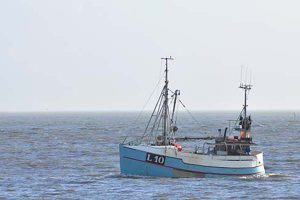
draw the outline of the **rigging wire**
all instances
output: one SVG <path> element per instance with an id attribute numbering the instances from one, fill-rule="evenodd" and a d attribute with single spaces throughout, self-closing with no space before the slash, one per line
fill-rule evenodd
<path id="1" fill-rule="evenodd" d="M 143 112 L 144 112 L 145 108 L 148 104 L 154 93 L 157 89 L 163 77 L 164 76 L 161 76 L 153 91 L 152 90 L 151 94 L 144 105 L 138 116 L 134 121 L 133 124 L 135 124 L 138 120 Z"/>
<path id="2" fill-rule="evenodd" d="M 161 115 L 163 108 L 163 106 L 161 106 L 163 98 L 161 96 L 159 100 L 159 104 L 158 108 L 156 105 L 157 110 L 156 113 L 156 117 L 154 121 L 151 129 L 150 134 L 152 134 L 156 124 L 157 120 Z M 153 114 L 152 114 L 147 126 L 142 137 L 144 137 L 146 134 L 149 126 L 152 120 L 153 115 L 154 117 L 154 111 Z"/>
<path id="3" fill-rule="evenodd" d="M 187 110 L 187 108 L 180 99 L 179 101 L 184 108 L 185 108 L 187 112 L 196 123 L 198 126 L 202 128 L 202 126 L 199 121 L 195 118 L 189 110 L 188 108 Z M 204 133 L 207 134 L 207 132 Z"/>
<path id="4" fill-rule="evenodd" d="M 148 98 L 146 102 L 143 106 L 141 111 L 139 113 L 135 120 L 133 121 L 131 125 L 133 125 L 137 123 L 137 122 L 140 118 L 145 109 L 153 95 L 157 89 L 161 82 L 164 76 L 165 75 L 161 72 L 163 71 L 162 68 L 162 60 L 161 63 L 160 76 L 158 81 L 156 85 Z M 127 138 L 129 133 L 127 133 L 124 140 L 123 139 L 123 143 L 125 142 Z"/>
<path id="5" fill-rule="evenodd" d="M 133 124 L 135 124 L 138 120 L 143 112 L 144 112 L 145 108 L 148 104 L 150 100 L 160 84 L 164 76 L 164 74 L 162 72 L 162 60 L 161 63 L 161 67 L 159 75 L 160 76 L 158 81 L 156 85 L 152 91 L 146 102 L 143 106 L 142 109 L 137 117 L 134 121 Z"/>
<path id="6" fill-rule="evenodd" d="M 187 108 L 179 98 L 178 100 L 180 103 L 184 108 L 190 116 L 196 123 L 198 126 L 202 128 L 202 125 L 200 123 Z M 169 89 L 169 91 L 173 94 L 175 94 L 175 92 L 173 92 L 173 91 Z M 177 120 L 177 114 L 176 116 L 176 122 Z M 204 133 L 207 134 L 207 132 Z M 177 110 L 178 112 L 178 109 Z"/>
<path id="7" fill-rule="evenodd" d="M 241 115 L 243 114 L 241 113 L 245 110 L 243 109 L 242 109 L 239 115 L 238 116 L 238 117 L 235 121 L 235 123 L 233 127 L 230 131 L 229 135 L 231 135 L 233 133 L 234 129 L 236 126 L 239 120 Z"/>

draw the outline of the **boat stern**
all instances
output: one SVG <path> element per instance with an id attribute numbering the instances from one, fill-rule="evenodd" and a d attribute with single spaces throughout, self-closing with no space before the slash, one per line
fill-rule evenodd
<path id="1" fill-rule="evenodd" d="M 255 152 L 253 152 L 253 154 L 256 158 L 256 167 L 259 169 L 258 174 L 262 174 L 261 175 L 265 174 L 265 171 L 263 157 L 263 152 L 257 151 Z"/>

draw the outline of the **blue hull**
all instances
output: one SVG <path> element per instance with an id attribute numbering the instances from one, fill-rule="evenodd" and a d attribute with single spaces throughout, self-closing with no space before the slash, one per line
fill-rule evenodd
<path id="1" fill-rule="evenodd" d="M 155 176 L 162 177 L 199 177 L 221 175 L 228 175 L 243 176 L 259 174 L 264 174 L 264 167 L 263 165 L 255 167 L 243 168 L 236 168 L 214 167 L 204 166 L 184 163 L 181 159 L 170 157 L 166 157 L 164 164 L 159 164 L 148 162 L 146 160 L 147 152 L 134 149 L 127 147 L 122 144 L 119 145 L 120 161 L 120 165 L 121 173 L 125 175 Z"/>

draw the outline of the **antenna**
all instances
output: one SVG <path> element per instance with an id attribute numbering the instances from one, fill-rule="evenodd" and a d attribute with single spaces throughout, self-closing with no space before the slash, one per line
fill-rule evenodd
<path id="1" fill-rule="evenodd" d="M 248 67 L 243 67 L 245 66 L 241 65 L 240 80 L 240 86 L 243 85 L 249 85 L 253 86 L 251 85 L 252 81 L 252 72 L 251 68 L 249 71 Z M 244 71 L 245 69 L 245 73 Z"/>
<path id="2" fill-rule="evenodd" d="M 245 80 L 245 84 L 247 84 L 247 77 L 248 71 L 248 67 L 246 67 Z"/>
<path id="3" fill-rule="evenodd" d="M 252 70 L 250 70 L 250 84 L 249 82 L 250 86 L 252 82 Z"/>
<path id="4" fill-rule="evenodd" d="M 243 65 L 241 65 L 241 69 L 240 78 L 240 86 L 242 84 L 242 80 L 243 72 Z"/>

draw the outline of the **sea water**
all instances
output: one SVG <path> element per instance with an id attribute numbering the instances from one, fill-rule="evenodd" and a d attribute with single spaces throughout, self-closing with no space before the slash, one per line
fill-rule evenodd
<path id="1" fill-rule="evenodd" d="M 1 113 L 0 118 L 0 198 L 7 199 L 222 199 L 226 198 L 235 199 L 300 199 L 300 122 L 293 121 L 293 112 L 252 112 L 253 125 L 252 132 L 253 139 L 256 144 L 255 149 L 263 151 L 266 170 L 266 176 L 248 177 L 187 178 L 162 178 L 131 176 L 120 175 L 118 145 L 125 137 L 129 139 L 143 134 L 149 113 L 145 113 L 137 119 L 138 113 L 131 112 L 99 113 Z M 223 129 L 229 126 L 228 120 L 237 118 L 237 112 L 195 112 L 192 117 L 184 113 L 179 113 L 177 121 L 178 129 L 177 136 L 217 136 L 219 128 Z M 183 149 L 194 148 L 200 145 L 201 141 L 182 142 Z"/>

